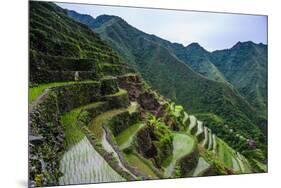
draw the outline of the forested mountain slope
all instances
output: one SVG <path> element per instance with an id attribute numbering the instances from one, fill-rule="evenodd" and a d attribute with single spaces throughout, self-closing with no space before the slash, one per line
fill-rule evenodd
<path id="1" fill-rule="evenodd" d="M 213 52 L 211 57 L 212 61 L 217 68 L 221 71 L 226 78 L 244 97 L 259 111 L 261 115 L 267 118 L 267 73 L 267 45 L 261 44 L 257 44 L 250 42 L 239 42 L 230 49 L 226 50 L 222 50 Z"/>

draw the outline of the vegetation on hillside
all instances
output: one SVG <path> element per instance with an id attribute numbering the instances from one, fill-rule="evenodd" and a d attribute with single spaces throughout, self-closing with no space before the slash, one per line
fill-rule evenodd
<path id="1" fill-rule="evenodd" d="M 161 94 L 182 105 L 190 112 L 195 113 L 212 113 L 223 120 L 232 130 L 234 135 L 238 134 L 248 139 L 255 141 L 264 154 L 264 159 L 266 159 L 266 124 L 266 117 L 262 115 L 253 103 L 253 100 L 247 100 L 247 94 L 241 93 L 239 87 L 232 85 L 232 80 L 218 67 L 213 62 L 215 57 L 219 60 L 218 52 L 211 53 L 203 49 L 200 45 L 195 43 L 185 47 L 179 44 L 171 43 L 156 36 L 147 34 L 131 26 L 121 18 L 113 16 L 102 15 L 95 19 L 90 17 L 86 18 L 96 24 L 89 25 L 92 29 L 100 34 L 102 38 L 106 41 L 128 62 L 138 69 L 147 82 L 160 92 Z M 242 52 L 236 60 L 242 62 L 252 58 L 242 53 L 252 54 L 250 52 Z M 241 71 L 240 77 L 245 80 L 246 87 L 252 87 L 248 81 L 253 79 Z M 229 144 L 241 151 L 250 146 L 236 147 L 235 136 L 233 140 L 227 139 Z M 69 15 L 76 20 L 86 24 L 83 20 L 84 16 L 77 13 L 74 15 Z M 255 60 L 264 62 L 267 56 Z M 266 52 L 259 50 L 261 56 Z M 231 69 L 228 69 L 233 74 L 237 73 Z M 245 64 L 245 70 L 250 70 Z M 264 77 L 258 79 L 264 81 Z M 222 137 L 224 131 L 220 131 Z M 210 126 L 211 129 L 216 126 Z M 265 87 L 262 92 L 266 91 Z M 224 62 L 224 59 L 219 62 Z M 256 100 L 261 101 L 261 99 Z"/>
<path id="2" fill-rule="evenodd" d="M 258 129 L 254 124 L 254 109 L 234 90 L 223 83 L 210 80 L 196 73 L 185 64 L 179 60 L 166 48 L 146 38 L 143 32 L 141 38 L 134 28 L 125 31 L 128 38 L 120 38 L 119 45 L 114 41 L 104 41 L 93 31 L 88 26 L 78 22 L 66 15 L 70 13 L 53 3 L 41 2 L 30 2 L 30 58 L 29 109 L 29 179 L 30 187 L 43 186 L 122 181 L 229 174 L 234 174 L 266 171 L 262 137 Z M 116 21 L 114 16 L 103 16 L 96 20 L 89 20 L 89 16 L 83 15 L 84 20 L 87 24 L 101 27 L 105 24 L 112 24 Z M 242 138 L 249 139 L 254 148 L 240 146 L 232 140 L 233 135 L 227 132 L 231 130 Z M 128 50 L 122 54 L 119 48 L 112 49 L 110 45 L 123 47 L 127 45 Z M 224 126 L 228 121 L 231 125 L 224 130 L 218 129 L 215 125 Z M 123 28 L 125 22 L 118 20 Z M 159 94 L 155 89 L 163 93 L 165 97 Z M 136 39 L 130 44 L 128 39 Z M 128 65 L 125 57 L 130 57 Z M 189 112 L 197 112 L 196 117 Z M 71 12 L 72 16 L 78 14 Z M 234 149 L 228 145 L 233 144 Z M 245 124 L 248 128 L 244 129 Z"/>

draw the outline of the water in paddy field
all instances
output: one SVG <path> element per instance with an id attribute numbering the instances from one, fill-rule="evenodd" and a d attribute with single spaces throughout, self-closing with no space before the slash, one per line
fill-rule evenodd
<path id="1" fill-rule="evenodd" d="M 197 167 L 196 167 L 194 172 L 193 175 L 194 177 L 200 175 L 200 173 L 201 173 L 206 170 L 210 167 L 210 164 L 207 162 L 206 161 L 204 158 L 200 157 L 198 161 Z"/>
<path id="2" fill-rule="evenodd" d="M 173 144 L 173 155 L 172 160 L 168 166 L 165 170 L 165 176 L 170 178 L 173 173 L 177 160 L 191 152 L 193 148 L 194 143 L 194 139 L 188 135 L 180 133 L 174 133 Z"/>
<path id="3" fill-rule="evenodd" d="M 120 160 L 119 156 L 118 155 L 110 144 L 107 140 L 106 138 L 106 134 L 104 130 L 103 132 L 102 141 L 102 145 L 107 152 L 112 153 L 114 157 L 115 157 L 118 162 L 118 164 L 123 170 L 128 172 L 130 174 L 136 178 L 131 172 L 127 169 L 126 168 L 122 163 Z"/>
<path id="4" fill-rule="evenodd" d="M 125 179 L 123 178 L 107 164 L 107 163 L 93 147 L 85 136 L 81 141 L 68 150 L 64 155 L 61 161 L 60 168 L 64 175 L 59 180 L 60 185 L 91 183 L 111 182 L 114 181 L 125 181 Z"/>

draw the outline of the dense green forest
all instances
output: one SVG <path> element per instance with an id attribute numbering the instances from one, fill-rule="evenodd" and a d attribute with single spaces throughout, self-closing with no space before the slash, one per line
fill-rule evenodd
<path id="1" fill-rule="evenodd" d="M 257 106 L 253 105 L 250 100 L 243 97 L 248 93 L 241 94 L 238 88 L 229 80 L 221 67 L 215 65 L 209 56 L 206 65 L 202 62 L 203 67 L 213 67 L 210 73 L 203 74 L 198 70 L 182 60 L 166 45 L 170 43 L 153 35 L 148 35 L 132 27 L 120 18 L 113 16 L 102 16 L 95 19 L 87 15 L 81 15 L 75 12 L 63 9 L 53 3 L 30 1 L 30 23 L 29 34 L 30 38 L 29 61 L 30 74 L 29 85 L 29 183 L 31 187 L 40 186 L 63 185 L 156 179 L 249 173 L 267 171 L 266 158 L 266 146 L 265 135 L 257 124 L 266 118 L 260 110 L 257 114 Z M 220 53 L 213 57 L 223 62 L 223 57 Z M 200 49 L 207 57 L 210 52 Z M 189 48 L 201 48 L 195 44 Z M 191 49 L 188 56 L 193 54 Z"/>

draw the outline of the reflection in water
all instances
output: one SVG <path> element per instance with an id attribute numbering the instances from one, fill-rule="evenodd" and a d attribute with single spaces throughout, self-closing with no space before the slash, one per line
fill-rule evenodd
<path id="1" fill-rule="evenodd" d="M 85 136 L 81 141 L 68 150 L 64 155 L 61 161 L 60 168 L 64 175 L 60 179 L 60 185 L 62 185 L 88 183 L 113 182 L 111 181 L 125 181 L 125 179 L 121 177 L 118 173 L 114 171 L 92 146 Z"/>

